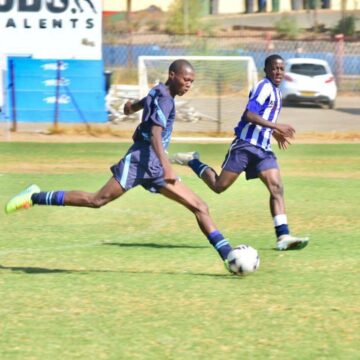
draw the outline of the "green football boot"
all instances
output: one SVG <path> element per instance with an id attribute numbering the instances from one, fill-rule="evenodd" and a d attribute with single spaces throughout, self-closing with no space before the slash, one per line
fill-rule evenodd
<path id="1" fill-rule="evenodd" d="M 39 187 L 37 185 L 33 184 L 9 200 L 5 207 L 5 213 L 8 214 L 15 212 L 17 210 L 23 209 L 27 209 L 33 206 L 33 204 L 31 198 L 32 195 L 41 191 Z"/>
<path id="2" fill-rule="evenodd" d="M 224 265 L 226 269 L 230 274 L 234 274 L 234 273 L 230 268 L 228 259 L 225 259 L 224 261 Z"/>

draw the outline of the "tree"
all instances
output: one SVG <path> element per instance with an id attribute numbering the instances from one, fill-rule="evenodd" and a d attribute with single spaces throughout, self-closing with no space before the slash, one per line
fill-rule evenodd
<path id="1" fill-rule="evenodd" d="M 131 30 L 130 17 L 132 5 L 132 0 L 127 0 L 126 18 L 128 32 L 132 31 Z"/>
<path id="2" fill-rule="evenodd" d="M 200 20 L 202 9 L 202 0 L 174 0 L 169 9 L 168 14 L 168 19 L 166 25 L 166 29 L 169 33 L 178 34 L 195 34 L 200 27 Z"/>

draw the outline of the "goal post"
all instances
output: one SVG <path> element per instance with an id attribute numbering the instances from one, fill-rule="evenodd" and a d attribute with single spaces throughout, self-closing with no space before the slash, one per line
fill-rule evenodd
<path id="1" fill-rule="evenodd" d="M 152 87 L 158 83 L 166 81 L 170 64 L 177 59 L 186 59 L 192 64 L 195 70 L 195 80 L 191 91 L 185 97 L 176 97 L 177 110 L 176 114 L 178 122 L 198 123 L 190 129 L 196 131 L 217 132 L 232 131 L 236 120 L 240 117 L 241 105 L 247 100 L 249 92 L 258 80 L 257 69 L 253 58 L 249 56 L 139 56 L 138 61 L 138 70 L 139 92 L 140 97 L 145 96 Z"/>

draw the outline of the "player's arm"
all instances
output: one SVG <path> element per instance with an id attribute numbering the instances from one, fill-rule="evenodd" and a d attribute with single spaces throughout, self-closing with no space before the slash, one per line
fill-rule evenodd
<path id="1" fill-rule="evenodd" d="M 164 170 L 164 178 L 166 182 L 171 183 L 175 183 L 177 179 L 177 177 L 171 166 L 170 162 L 165 152 L 162 142 L 162 134 L 163 128 L 159 125 L 153 124 L 152 128 L 151 129 L 151 142 L 152 146 L 162 165 Z"/>
<path id="2" fill-rule="evenodd" d="M 125 115 L 130 115 L 138 111 L 143 109 L 146 97 L 142 99 L 134 102 L 128 101 L 124 104 L 124 108 L 123 111 Z"/>
<path id="3" fill-rule="evenodd" d="M 295 130 L 291 125 L 285 124 L 277 124 L 262 118 L 260 115 L 247 109 L 245 112 L 245 119 L 249 122 L 253 124 L 258 125 L 272 129 L 272 130 L 276 131 L 281 135 L 286 138 L 292 138 L 295 132 Z"/>
<path id="4" fill-rule="evenodd" d="M 288 138 L 292 138 L 295 132 L 295 129 L 291 125 L 274 123 L 263 118 L 259 115 L 264 108 L 266 101 L 271 94 L 272 88 L 269 84 L 265 84 L 261 89 L 257 88 L 250 94 L 250 98 L 245 111 L 244 116 L 245 120 L 253 124 L 272 129 L 274 131 L 276 131 L 283 136 Z"/>

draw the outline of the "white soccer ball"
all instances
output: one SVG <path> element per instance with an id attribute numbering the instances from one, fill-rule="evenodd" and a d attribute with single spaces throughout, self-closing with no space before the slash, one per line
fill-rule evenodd
<path id="1" fill-rule="evenodd" d="M 257 250 L 250 246 L 243 244 L 236 246 L 229 254 L 227 258 L 230 271 L 237 275 L 246 275 L 250 273 L 255 272 L 259 267 L 260 263 L 260 259 Z"/>

